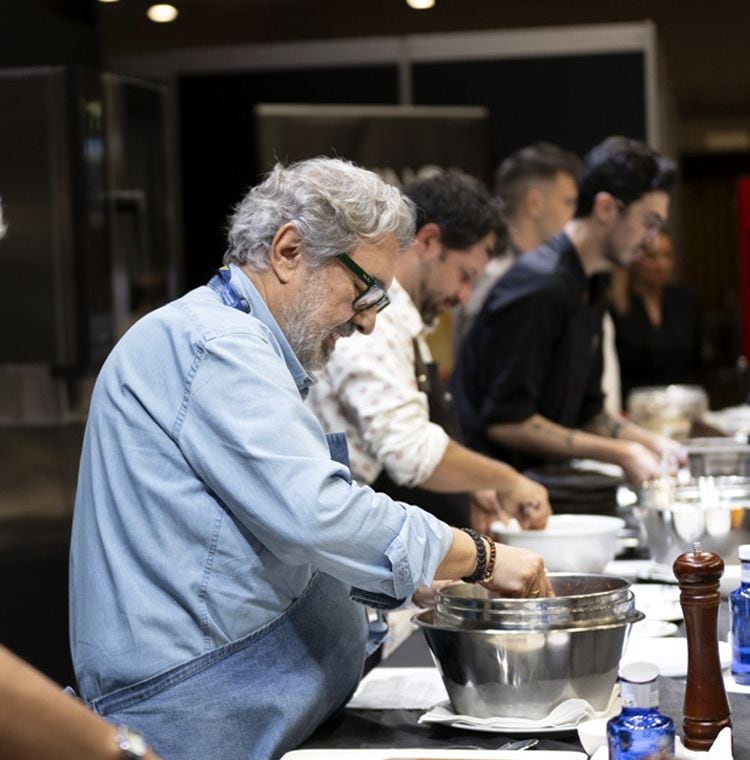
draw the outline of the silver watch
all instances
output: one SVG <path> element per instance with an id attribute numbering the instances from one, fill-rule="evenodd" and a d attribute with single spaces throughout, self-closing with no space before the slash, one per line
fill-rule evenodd
<path id="1" fill-rule="evenodd" d="M 142 736 L 135 731 L 124 725 L 117 726 L 117 731 L 115 739 L 123 760 L 137 760 L 146 757 L 148 750 L 147 744 Z"/>

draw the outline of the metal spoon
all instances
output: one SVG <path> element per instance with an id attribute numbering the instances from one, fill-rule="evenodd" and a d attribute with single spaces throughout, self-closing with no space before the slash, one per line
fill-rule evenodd
<path id="1" fill-rule="evenodd" d="M 528 749 L 539 743 L 539 739 L 535 738 L 529 738 L 515 741 L 509 741 L 497 748 L 499 750 L 514 750 L 519 751 Z"/>
<path id="2" fill-rule="evenodd" d="M 525 739 L 508 741 L 492 750 L 492 751 L 511 750 L 520 751 L 528 749 L 538 744 L 539 740 L 538 738 L 527 738 Z M 461 745 L 459 746 L 452 746 L 451 749 L 484 750 L 489 749 L 475 745 Z M 390 758 L 387 760 L 398 760 L 395 758 Z"/>

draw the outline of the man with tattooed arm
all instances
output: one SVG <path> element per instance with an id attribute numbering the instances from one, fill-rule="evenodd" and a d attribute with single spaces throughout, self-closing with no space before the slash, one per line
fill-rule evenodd
<path id="1" fill-rule="evenodd" d="M 674 164 L 638 141 L 618 136 L 608 138 L 588 152 L 579 182 L 577 213 L 560 234 L 519 259 L 493 287 L 461 348 L 452 379 L 452 389 L 468 446 L 507 462 L 522 470 L 561 459 L 588 458 L 619 465 L 635 485 L 658 475 L 663 459 L 681 460 L 684 455 L 678 443 L 650 432 L 604 410 L 602 389 L 602 324 L 608 273 L 617 267 L 626 267 L 641 253 L 643 244 L 665 224 L 669 205 L 669 191 L 676 177 Z"/>

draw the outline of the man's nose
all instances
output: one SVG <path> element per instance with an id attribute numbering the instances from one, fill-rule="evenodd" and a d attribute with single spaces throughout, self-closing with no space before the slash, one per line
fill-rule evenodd
<path id="1" fill-rule="evenodd" d="M 376 323 L 377 311 L 374 305 L 371 308 L 355 313 L 351 320 L 357 330 L 361 333 L 368 335 L 373 331 Z"/>
<path id="2" fill-rule="evenodd" d="M 461 284 L 456 294 L 456 298 L 463 306 L 467 303 L 471 295 L 475 282 L 473 281 L 469 281 Z"/>

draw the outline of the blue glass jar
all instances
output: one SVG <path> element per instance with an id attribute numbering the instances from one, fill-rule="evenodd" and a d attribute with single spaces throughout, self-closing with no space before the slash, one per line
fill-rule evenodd
<path id="1" fill-rule="evenodd" d="M 750 685 L 750 544 L 746 544 L 739 547 L 739 557 L 741 565 L 741 585 L 731 593 L 729 597 L 731 621 L 731 642 L 732 656 L 731 671 L 734 679 L 738 684 Z"/>
<path id="2" fill-rule="evenodd" d="M 665 760 L 675 757 L 675 727 L 672 719 L 662 714 L 658 708 L 658 691 L 657 680 L 659 673 L 657 666 L 647 662 L 634 662 L 623 666 L 619 673 L 622 709 L 620 714 L 610 719 L 607 724 L 607 737 L 610 760 L 644 760 L 655 757 Z"/>

